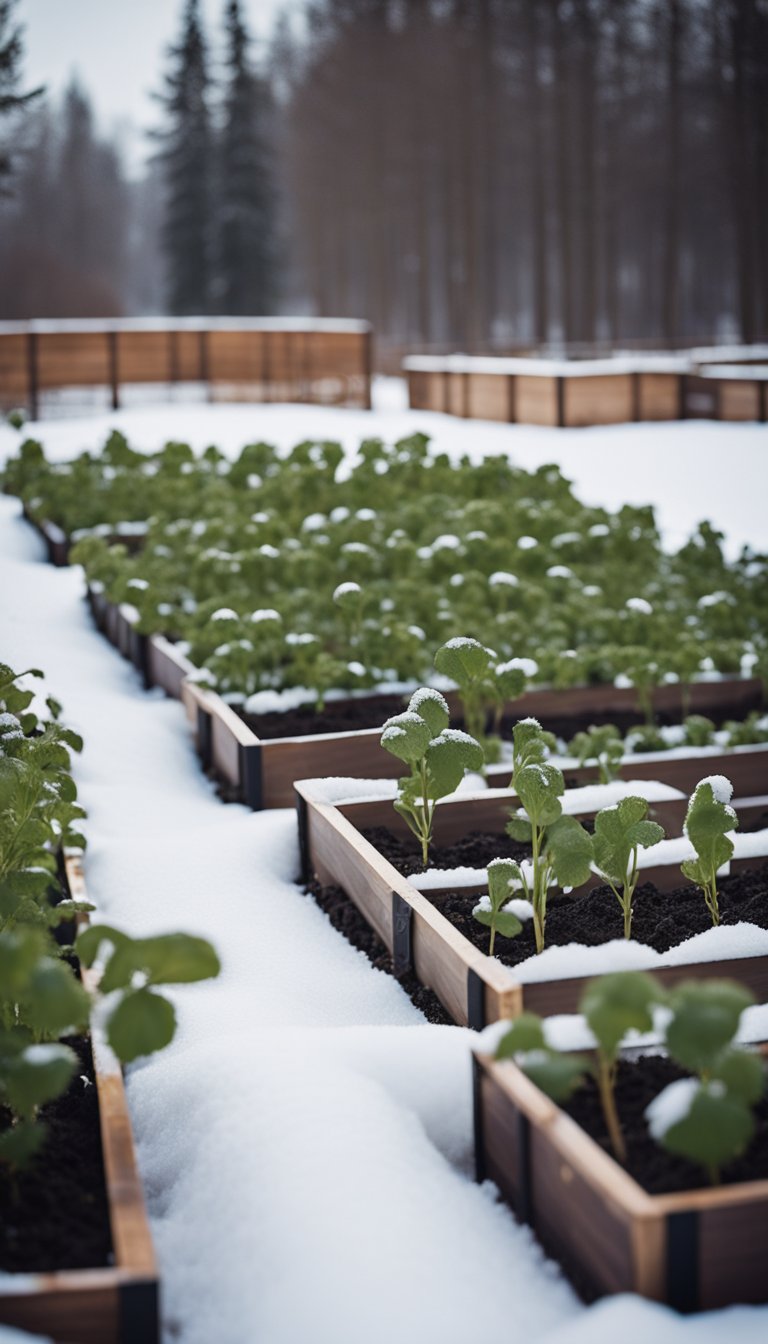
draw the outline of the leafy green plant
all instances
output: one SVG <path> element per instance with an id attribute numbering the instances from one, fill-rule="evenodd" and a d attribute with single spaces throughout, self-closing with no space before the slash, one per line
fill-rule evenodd
<path id="1" fill-rule="evenodd" d="M 513 885 L 518 881 L 519 867 L 514 861 L 502 858 L 490 861 L 487 869 L 488 881 L 488 897 L 480 901 L 473 910 L 473 916 L 477 922 L 490 929 L 489 955 L 494 956 L 495 939 L 497 934 L 509 939 L 520 933 L 523 925 L 513 911 L 505 909 L 513 893 Z"/>
<path id="2" fill-rule="evenodd" d="M 482 747 L 469 734 L 449 728 L 449 709 L 444 697 L 432 688 L 421 688 L 412 696 L 406 711 L 387 720 L 382 731 L 381 744 L 387 750 L 410 767 L 410 775 L 399 780 L 395 808 L 421 843 L 423 864 L 427 866 L 436 803 L 457 788 L 466 770 L 479 770 L 483 763 Z"/>
<path id="3" fill-rule="evenodd" d="M 721 1168 L 746 1150 L 755 1128 L 752 1108 L 765 1092 L 765 1067 L 760 1056 L 734 1045 L 742 1012 L 755 1001 L 751 993 L 733 981 L 712 981 L 683 983 L 670 995 L 671 1018 L 666 1027 L 666 1044 L 670 1057 L 696 1077 L 677 1080 L 661 1092 L 645 1112 L 652 1135 L 666 1149 L 705 1167 L 712 1184 L 719 1182 Z"/>
<path id="4" fill-rule="evenodd" d="M 685 740 L 688 745 L 695 748 L 702 748 L 710 745 L 714 742 L 715 724 L 708 718 L 701 715 L 688 715 L 684 720 Z"/>
<path id="5" fill-rule="evenodd" d="M 728 735 L 728 746 L 733 747 L 747 745 L 756 745 L 768 742 L 768 716 L 755 711 L 748 715 L 744 721 L 727 721 L 723 728 Z"/>
<path id="6" fill-rule="evenodd" d="M 696 851 L 696 858 L 682 862 L 681 868 L 684 876 L 702 890 L 714 926 L 720 923 L 717 883 L 718 869 L 730 860 L 735 847 L 727 833 L 738 827 L 738 817 L 730 803 L 733 789 L 729 781 L 724 776 L 710 776 L 700 781 L 690 799 L 684 825 L 684 832 Z"/>
<path id="7" fill-rule="evenodd" d="M 608 724 L 597 726 L 593 725 L 588 730 L 577 733 L 568 745 L 569 753 L 577 759 L 580 767 L 584 766 L 590 761 L 595 761 L 598 767 L 598 775 L 601 783 L 610 783 L 617 777 L 624 752 L 623 742 L 618 730 L 614 725 Z"/>
<path id="8" fill-rule="evenodd" d="M 634 892 L 638 881 L 638 848 L 649 848 L 664 838 L 664 829 L 657 823 L 648 819 L 649 805 L 645 799 L 635 796 L 628 796 L 615 805 L 603 808 L 596 816 L 593 840 L 594 865 L 614 893 L 623 911 L 624 936 L 628 940 L 631 936 Z"/>
<path id="9" fill-rule="evenodd" d="M 565 1102 L 582 1083 L 590 1068 L 590 1059 L 584 1054 L 562 1053 L 551 1047 L 546 1040 L 543 1021 L 535 1014 L 525 1013 L 513 1021 L 497 1046 L 495 1056 L 497 1060 L 512 1059 L 533 1082 L 555 1102 Z"/>
<path id="10" fill-rule="evenodd" d="M 616 1107 L 614 1088 L 616 1065 L 620 1043 L 629 1030 L 648 1031 L 653 1027 L 653 1008 L 662 998 L 658 984 L 649 976 L 640 972 L 611 973 L 590 983 L 578 1006 L 597 1041 L 595 1075 L 605 1122 L 613 1152 L 620 1162 L 626 1162 L 626 1148 Z"/>
<path id="11" fill-rule="evenodd" d="M 143 938 L 132 938 L 112 926 L 91 924 L 78 935 L 76 946 L 77 955 L 84 966 L 91 967 L 99 956 L 103 956 L 103 965 L 98 987 L 99 995 L 115 995 L 109 1006 L 106 1022 L 107 1039 L 120 1060 L 125 1063 L 163 1048 L 173 1039 L 176 1022 L 173 1005 L 162 995 L 156 992 L 156 986 L 196 982 L 217 976 L 220 970 L 219 958 L 208 940 L 182 933 L 166 934 Z"/>
<path id="12" fill-rule="evenodd" d="M 592 854 L 592 838 L 575 818 L 563 814 L 560 799 L 566 789 L 562 772 L 543 758 L 546 748 L 541 728 L 536 720 L 528 719 L 516 723 L 513 733 L 514 766 L 511 785 L 523 806 L 509 820 L 506 830 L 513 839 L 532 844 L 532 865 L 530 877 L 518 864 L 515 878 L 520 882 L 524 896 L 532 905 L 537 953 L 544 949 L 548 889 L 555 882 L 566 889 L 581 885 L 589 877 Z"/>

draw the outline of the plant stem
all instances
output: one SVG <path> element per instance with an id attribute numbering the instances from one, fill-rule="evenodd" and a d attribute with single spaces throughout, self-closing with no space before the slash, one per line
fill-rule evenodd
<path id="1" fill-rule="evenodd" d="M 489 956 L 493 956 L 494 952 L 495 938 L 496 930 L 495 923 L 491 923 L 491 931 L 489 951 Z"/>
<path id="2" fill-rule="evenodd" d="M 626 1149 L 616 1108 L 612 1074 L 612 1067 L 602 1051 L 598 1051 L 597 1062 L 597 1081 L 603 1113 L 611 1145 L 615 1156 L 623 1165 L 626 1161 Z"/>

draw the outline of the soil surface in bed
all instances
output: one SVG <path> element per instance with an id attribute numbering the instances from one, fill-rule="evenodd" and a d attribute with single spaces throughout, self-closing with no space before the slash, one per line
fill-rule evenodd
<path id="1" fill-rule="evenodd" d="M 381 728 L 386 719 L 402 712 L 409 698 L 397 695 L 363 697 L 335 702 L 329 701 L 322 712 L 318 712 L 313 705 L 307 704 L 295 709 L 250 716 L 242 709 L 237 710 L 238 714 L 258 737 L 265 740 L 287 737 L 308 736 Z"/>
<path id="2" fill-rule="evenodd" d="M 705 1188 L 710 1183 L 702 1167 L 666 1151 L 650 1135 L 644 1113 L 647 1107 L 666 1086 L 688 1075 L 663 1056 L 646 1056 L 636 1060 L 622 1060 L 618 1065 L 615 1091 L 618 1113 L 627 1150 L 626 1168 L 644 1189 L 654 1195 Z M 764 1095 L 754 1111 L 756 1126 L 752 1141 L 743 1155 L 722 1169 L 721 1178 L 723 1184 L 768 1179 L 768 1093 Z M 591 1076 L 562 1108 L 607 1152 L 611 1150 L 596 1085 Z"/>
<path id="3" fill-rule="evenodd" d="M 650 883 L 639 884 L 635 892 L 632 937 L 662 953 L 712 926 L 701 890 L 689 885 L 661 893 Z M 611 888 L 603 885 L 580 897 L 550 895 L 547 908 L 546 946 L 558 946 L 575 943 L 593 947 L 623 936 L 623 913 Z M 744 921 L 768 929 L 768 863 L 758 868 L 722 879 L 718 887 L 721 923 L 728 926 Z M 430 855 L 430 868 L 485 867 L 492 858 L 509 857 L 518 860 L 531 854 L 528 847 L 496 833 L 475 832 L 448 847 L 433 846 Z M 460 892 L 433 896 L 428 890 L 423 893 L 473 945 L 488 953 L 491 932 L 473 918 L 472 911 L 480 897 Z M 409 839 L 401 839 L 382 827 L 364 832 L 366 838 L 406 876 L 423 871 L 419 848 Z M 497 935 L 494 954 L 504 964 L 512 968 L 536 953 L 532 921 L 527 921 L 518 937 L 510 940 Z"/>
<path id="4" fill-rule="evenodd" d="M 67 1093 L 41 1108 L 41 1117 L 49 1127 L 46 1141 L 27 1167 L 14 1174 L 0 1163 L 0 1270 L 12 1273 L 97 1268 L 110 1264 L 112 1251 L 107 1194 L 104 1181 L 98 1102 L 89 1040 L 71 1037 L 64 1042 L 75 1050 L 80 1060 Z M 0 1106 L 0 1132 L 10 1124 L 10 1113 Z"/>

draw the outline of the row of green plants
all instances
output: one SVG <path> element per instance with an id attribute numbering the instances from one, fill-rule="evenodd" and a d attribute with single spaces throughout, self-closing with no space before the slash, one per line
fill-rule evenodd
<path id="1" fill-rule="evenodd" d="M 513 938 L 522 931 L 522 922 L 508 904 L 518 895 L 531 904 L 537 953 L 544 950 L 548 893 L 553 886 L 568 890 L 582 886 L 594 872 L 612 889 L 622 913 L 624 937 L 631 938 L 634 897 L 640 874 L 638 854 L 664 839 L 663 827 L 649 818 L 648 801 L 633 795 L 598 811 L 592 835 L 575 817 L 563 814 L 564 775 L 547 757 L 551 738 L 534 718 L 521 719 L 513 729 L 514 760 L 511 785 L 520 805 L 512 814 L 505 831 L 513 839 L 531 846 L 529 863 L 499 857 L 488 866 L 488 896 L 474 908 L 475 919 L 490 929 L 490 956 L 494 953 L 496 937 Z M 449 705 L 438 691 L 424 688 L 414 693 L 406 710 L 384 723 L 381 744 L 410 770 L 399 780 L 394 806 L 420 844 L 423 864 L 427 868 L 436 805 L 456 789 L 467 771 L 480 770 L 484 757 L 482 745 L 468 733 L 450 728 Z M 683 829 L 697 856 L 682 863 L 682 876 L 701 889 L 714 926 L 720 922 L 716 873 L 731 857 L 735 848 L 729 834 L 738 826 L 738 818 L 730 803 L 732 785 L 720 775 L 701 780 L 690 799 Z"/>
<path id="2" fill-rule="evenodd" d="M 718 1184 L 722 1168 L 747 1151 L 755 1129 L 754 1109 L 766 1090 L 766 1069 L 760 1055 L 736 1043 L 741 1015 L 755 1000 L 743 986 L 729 980 L 687 981 L 667 993 L 655 978 L 639 971 L 609 974 L 589 984 L 578 1006 L 595 1040 L 594 1055 L 559 1052 L 548 1043 L 543 1022 L 534 1014 L 524 1014 L 514 1021 L 497 1046 L 496 1059 L 511 1059 L 553 1100 L 564 1103 L 591 1077 L 597 1086 L 610 1147 L 615 1158 L 624 1165 L 628 1152 L 615 1095 L 615 1083 L 621 1045 L 628 1032 L 646 1033 L 661 1028 L 659 1044 L 686 1075 L 668 1085 L 647 1107 L 645 1117 L 651 1137 L 667 1150 L 704 1168 L 711 1183 Z"/>
<path id="3" fill-rule="evenodd" d="M 220 962 L 208 941 L 181 932 L 137 939 L 109 925 L 87 924 L 83 918 L 94 909 L 90 904 L 68 898 L 62 876 L 63 851 L 86 845 L 80 827 L 84 815 L 72 774 L 72 753 L 81 751 L 82 739 L 60 721 L 61 704 L 28 686 L 43 673 L 33 668 L 19 673 L 0 663 L 0 1168 L 18 1169 L 32 1161 L 47 1138 L 43 1107 L 68 1089 L 79 1059 L 66 1039 L 85 1032 L 97 1002 L 102 1001 L 108 1042 L 123 1063 L 165 1047 L 173 1037 L 176 1023 L 174 1007 L 159 987 L 201 980 L 218 974 Z M 98 961 L 101 971 L 97 988 L 85 989 L 79 970 Z"/>
<path id="4" fill-rule="evenodd" d="M 632 684 L 651 724 L 653 687 L 676 680 L 683 685 L 708 669 L 731 675 L 765 664 L 768 573 L 766 558 L 746 551 L 732 564 L 724 558 L 720 535 L 705 522 L 674 555 L 663 550 L 652 509 L 627 506 L 615 513 L 581 504 L 556 465 L 526 473 L 503 457 L 452 462 L 417 434 L 391 445 L 368 439 L 351 462 L 337 443 L 302 443 L 284 456 L 265 443 L 249 444 L 231 464 L 215 447 L 196 457 L 187 444 L 171 443 L 154 455 L 138 454 L 115 432 L 100 454 L 83 454 L 71 463 L 48 463 L 40 444 L 28 439 L 6 468 L 4 487 L 19 494 L 32 518 L 55 521 L 79 541 L 72 554 L 111 600 L 135 606 L 141 630 L 180 640 L 207 682 L 235 702 L 262 690 L 300 687 L 321 707 L 328 689 L 365 690 L 393 683 L 421 683 L 431 674 L 429 651 L 463 634 L 490 651 L 496 669 L 519 659 L 533 681 L 559 686 L 620 680 Z M 113 537 L 134 524 L 144 538 L 136 554 Z M 486 693 L 478 684 L 474 700 L 482 704 Z"/>
<path id="5" fill-rule="evenodd" d="M 705 716 L 696 714 L 686 716 L 678 732 L 673 737 L 655 726 L 634 728 L 624 737 L 613 724 L 594 725 L 576 734 L 567 744 L 567 752 L 581 767 L 594 764 L 597 768 L 600 781 L 606 783 L 616 778 L 624 757 L 641 752 L 665 752 L 677 747 L 696 749 L 717 746 L 725 749 L 768 743 L 768 715 L 753 710 L 743 721 L 728 720 L 719 731 L 713 721 Z"/>

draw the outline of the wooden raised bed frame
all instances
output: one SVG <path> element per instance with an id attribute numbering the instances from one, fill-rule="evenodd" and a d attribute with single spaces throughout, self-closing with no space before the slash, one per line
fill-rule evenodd
<path id="1" fill-rule="evenodd" d="M 158 685 L 174 698 L 182 699 L 194 733 L 202 763 L 228 785 L 253 810 L 293 806 L 293 785 L 297 779 L 327 776 L 351 776 L 361 778 L 397 778 L 402 773 L 400 763 L 380 746 L 381 728 L 329 734 L 260 739 L 221 697 L 194 682 L 195 666 L 161 635 L 141 636 L 133 627 L 134 610 L 126 605 L 118 606 L 90 588 L 87 596 L 96 623 L 109 640 L 135 665 L 148 687 Z M 546 722 L 548 717 L 589 714 L 598 719 L 610 718 L 611 713 L 632 713 L 635 692 L 607 685 L 559 690 L 531 690 L 509 706 L 520 718 L 532 714 Z M 690 689 L 692 706 L 698 712 L 743 714 L 762 704 L 762 684 L 755 678 L 693 684 Z M 669 709 L 676 705 L 680 687 L 661 687 L 658 693 L 658 709 Z M 504 765 L 489 768 L 489 781 L 500 785 L 508 783 L 508 770 Z M 663 762 L 653 775 L 680 788 L 674 779 L 667 779 Z M 459 711 L 458 696 L 450 692 L 447 698 L 453 714 Z M 709 763 L 702 773 L 714 773 Z M 650 777 L 638 770 L 637 778 Z"/>
<path id="2" fill-rule="evenodd" d="M 420 982 L 433 990 L 456 1022 L 478 1029 L 493 1021 L 529 1011 L 545 1016 L 574 1012 L 591 975 L 523 984 L 516 979 L 514 970 L 481 952 L 360 833 L 362 829 L 384 825 L 397 834 L 411 835 L 389 799 L 332 804 L 321 801 L 315 781 L 305 780 L 296 784 L 302 880 L 340 886 L 383 941 L 393 958 L 395 975 L 412 969 Z M 437 805 L 433 838 L 439 844 L 475 830 L 502 832 L 515 798 L 508 791 L 488 791 L 482 794 L 453 796 Z M 715 978 L 725 973 L 749 987 L 759 1002 L 768 1002 L 768 955 L 650 969 L 667 986 L 686 978 Z M 678 864 L 670 864 L 643 870 L 643 880 L 652 881 L 662 890 L 671 890 L 683 883 Z M 685 799 L 653 805 L 656 815 L 668 825 L 682 823 Z M 755 860 L 732 860 L 731 872 L 750 870 Z M 595 877 L 582 890 L 598 884 Z"/>
<path id="3" fill-rule="evenodd" d="M 581 1288 L 594 1295 L 634 1292 L 684 1312 L 719 1308 L 738 1303 L 765 1303 L 768 1290 L 765 1268 L 768 1251 L 768 1181 L 762 1180 L 675 1194 L 648 1195 L 630 1175 L 510 1061 L 496 1061 L 484 1053 L 473 1054 L 476 1175 L 479 1181 L 492 1180 L 520 1219 L 531 1225 L 548 1250 L 559 1258 Z"/>
<path id="4" fill-rule="evenodd" d="M 680 756 L 670 753 L 640 753 L 636 756 L 630 755 L 622 760 L 617 774 L 620 779 L 657 780 L 690 795 L 700 780 L 709 775 L 721 774 L 727 777 L 733 785 L 735 799 L 744 801 L 768 794 L 768 744 L 760 744 L 699 755 Z M 561 766 L 567 786 L 597 783 L 599 772 L 597 764 L 590 763 L 583 766 Z M 509 763 L 489 766 L 487 771 L 488 783 L 494 787 L 507 787 L 510 781 L 511 767 Z"/>
<path id="5" fill-rule="evenodd" d="M 91 1039 L 114 1258 L 114 1265 L 99 1268 L 40 1273 L 0 1274 L 0 1320 L 2 1324 L 52 1337 L 61 1344 L 156 1344 L 159 1339 L 158 1274 L 137 1163 L 121 1068 L 102 1033 L 92 1024 Z M 80 853 L 74 851 L 65 856 L 66 879 L 73 899 L 87 900 Z M 96 983 L 98 973 L 84 969 L 82 979 L 88 988 Z"/>

